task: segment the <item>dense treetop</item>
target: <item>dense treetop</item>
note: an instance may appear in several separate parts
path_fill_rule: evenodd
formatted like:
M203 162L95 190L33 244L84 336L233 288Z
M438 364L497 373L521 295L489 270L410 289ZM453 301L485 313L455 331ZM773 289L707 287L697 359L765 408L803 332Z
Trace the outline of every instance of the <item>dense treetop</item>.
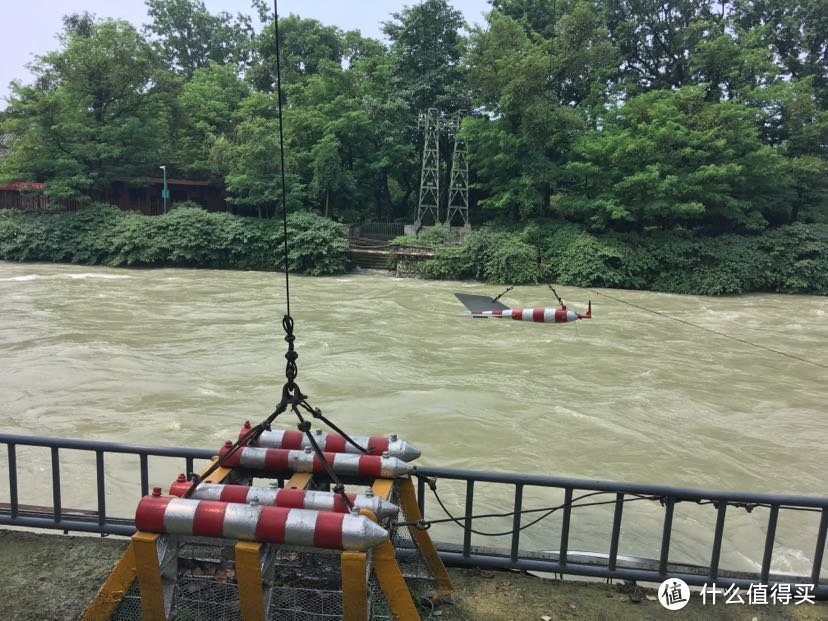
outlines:
M469 148L474 219L520 221L543 217L565 219L596 231L644 232L656 230L750 233L791 223L828 222L828 17L823 0L494 0L485 25L470 29L447 0L425 0L389 17L383 42L294 15L280 18L289 208L309 208L343 221L382 219L412 220L416 209L422 140L417 116L428 107L468 112L460 132ZM127 23L81 14L66 16L58 49L35 59L32 84L13 83L8 108L0 114L0 131L17 137L12 151L0 161L0 180L44 181L51 196L98 200L113 177L146 178L163 162L172 176L208 179L225 184L229 204L240 214L274 215L280 208L273 15L266 3L257 4L259 28L249 15L210 14L200 0L146 0L149 22L140 30Z

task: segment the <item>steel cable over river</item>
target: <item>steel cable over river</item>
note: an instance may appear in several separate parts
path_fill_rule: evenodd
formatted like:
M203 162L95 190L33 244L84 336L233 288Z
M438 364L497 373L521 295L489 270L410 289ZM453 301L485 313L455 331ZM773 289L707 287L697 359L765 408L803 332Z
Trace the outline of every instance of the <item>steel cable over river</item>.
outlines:
M544 325L467 319L453 292L496 294L500 289L479 284L398 279L379 273L362 273L333 278L292 277L293 313L302 328L296 335L301 358L300 383L315 405L352 433L377 434L396 432L422 449L424 465L789 494L826 494L823 464L828 463L825 369L729 339L574 288L556 288L570 308L583 309L592 296L594 319L572 325ZM261 420L277 402L281 385L283 338L276 318L284 302L267 273L170 269L128 270L61 265L0 263L0 430L12 433L176 446L215 447L236 436L243 419ZM737 338L828 365L828 300L819 297L768 295L714 298L605 290L619 299ZM806 572L813 550L797 534L820 516L805 514L780 522L777 534L777 570ZM20 488L26 490L25 502L47 504L52 492L46 463L19 458ZM694 511L676 512L682 528L674 543L690 563L706 560L694 551L709 545L710 532L694 532ZM758 559L740 557L738 542L764 536L757 527L735 520L726 537L723 564L754 568ZM624 532L622 553L654 556L648 546L658 522L646 515ZM585 551L606 545L591 538L589 525L608 520L601 508L583 509L573 527L573 543ZM516 287L503 300L513 306L553 306L546 286ZM64 506L88 506L95 486L79 480L74 487L65 483ZM115 484L135 479L129 463L107 465ZM464 492L446 482L439 495L451 506ZM554 506L552 499L524 498L524 508ZM509 517L480 528L492 532L509 530ZM167 484L175 472L151 472L158 485ZM491 505L491 512L509 512L511 498ZM131 495L117 509L129 515L136 501ZM433 538L456 525L442 522L432 529ZM68 483L73 467L71 456L61 467ZM521 540L531 548L531 527Z

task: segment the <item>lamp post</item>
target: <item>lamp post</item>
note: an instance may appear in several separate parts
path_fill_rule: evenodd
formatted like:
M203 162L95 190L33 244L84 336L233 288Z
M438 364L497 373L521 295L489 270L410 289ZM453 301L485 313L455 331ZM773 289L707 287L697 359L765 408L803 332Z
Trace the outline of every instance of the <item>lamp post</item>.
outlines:
M169 194L167 187L166 174L166 167L167 166L163 165L159 167L163 172L163 186L162 193L163 205L163 209L164 213L167 213L167 202Z

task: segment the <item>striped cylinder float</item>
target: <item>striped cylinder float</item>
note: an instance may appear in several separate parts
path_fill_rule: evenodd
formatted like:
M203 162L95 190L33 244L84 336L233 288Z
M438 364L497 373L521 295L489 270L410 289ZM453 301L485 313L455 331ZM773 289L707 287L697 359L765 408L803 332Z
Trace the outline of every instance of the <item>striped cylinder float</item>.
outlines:
M188 498L227 502L296 508L343 513L350 512L341 495L334 492L330 492L225 484L200 483ZM373 494L358 494L348 493L347 495L355 508L371 510L380 520L396 516L399 512L399 507ZM170 495L182 497L190 490L191 482L182 474L171 486L169 491Z
M304 450L295 450L254 447L243 447L236 450L223 464L226 468L241 467L256 470L275 472L292 472L325 473L321 459L309 447ZM337 475L370 479L403 477L414 472L414 466L394 457L324 452L325 459ZM232 442L228 440L219 452L222 459L232 446Z
M528 321L546 323L563 323L575 321L584 317L575 311L558 308L530 308L526 309L516 308L511 309L497 309L470 313L476 317L510 318L514 320Z
M341 550L366 550L386 541L388 537L387 531L365 516L312 510L179 498L160 495L160 488L156 488L152 495L144 496L139 502L135 518L135 526L140 531L191 536L212 537Z
M392 434L388 437L366 436L350 436L360 446L367 449L368 454L381 455L387 452L389 456L408 462L420 457L421 453L417 447L407 441L399 439L396 434ZM306 435L302 432L294 430L272 430L265 431L254 441L253 446L288 449L303 449L311 445ZM344 436L315 429L313 432L315 440L322 451L337 453L344 453L363 454L359 450L346 440ZM240 438L251 430L251 423L246 421L240 432Z

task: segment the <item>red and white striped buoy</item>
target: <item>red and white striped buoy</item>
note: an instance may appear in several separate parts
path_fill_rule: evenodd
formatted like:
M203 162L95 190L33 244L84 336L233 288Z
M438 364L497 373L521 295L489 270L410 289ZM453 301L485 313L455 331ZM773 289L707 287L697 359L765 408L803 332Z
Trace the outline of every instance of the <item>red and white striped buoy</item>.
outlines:
M240 447L222 463L227 467L239 467L272 472L306 472L321 473L325 472L322 462L310 447L300 450L253 447ZM336 475L358 477L367 479L386 478L394 478L408 475L414 472L415 467L395 457L324 452L325 458ZM232 447L232 442L228 440L219 452L223 459Z
M514 320L547 323L563 323L575 321L579 319L586 319L591 318L591 312L584 314L563 308L528 308L526 309L516 308L510 309L497 309L474 312L470 314L475 317L510 318Z
M407 462L418 458L421 454L419 449L409 442L399 439L395 433L387 437L369 436L350 436L356 443L367 450L368 454L381 455L387 452L389 456L397 458ZM305 433L295 430L272 430L262 432L260 436L254 441L253 446L298 450L312 446ZM314 439L323 452L364 454L339 434L324 432L318 428L313 431ZM240 432L240 438L250 431L251 427L250 421L246 421Z
M152 495L144 496L139 502L135 517L136 528L140 531L190 536L211 537L340 550L367 550L387 540L389 532L365 516L324 511L179 498L160 495L160 488L155 488Z
M216 501L307 509L321 511L333 511L339 513L349 513L350 509L344 501L341 494L331 492L225 484L200 483L188 498L195 499L212 500ZM366 494L346 494L355 508L370 510L380 519L397 516L400 507L372 494L370 488ZM191 484L182 473L169 489L170 495L182 497L189 491Z

